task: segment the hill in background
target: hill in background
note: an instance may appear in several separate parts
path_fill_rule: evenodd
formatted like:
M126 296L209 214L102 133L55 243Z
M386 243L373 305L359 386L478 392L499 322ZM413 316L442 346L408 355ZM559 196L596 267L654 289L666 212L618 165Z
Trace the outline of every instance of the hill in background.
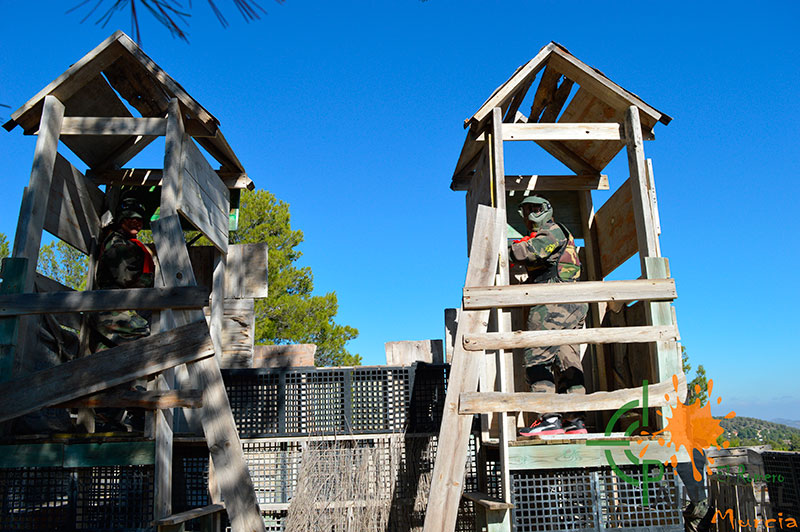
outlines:
M720 424L725 431L722 438L729 441L731 446L771 445L774 450L785 450L800 451L800 429L783 424L753 418L737 416L731 419L721 419Z

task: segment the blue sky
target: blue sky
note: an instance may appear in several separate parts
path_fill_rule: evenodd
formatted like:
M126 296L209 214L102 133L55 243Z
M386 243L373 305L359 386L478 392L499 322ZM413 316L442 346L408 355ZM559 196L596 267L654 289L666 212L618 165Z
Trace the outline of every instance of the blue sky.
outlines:
M678 286L677 315L682 338L694 365L703 364L723 401L720 413L800 419L800 365L791 332L796 326L798 239L795 127L800 48L795 37L800 8L796 2L726 3L395 0L391 2L321 1L262 3L269 13L259 22L244 24L229 1L218 0L232 26L222 30L204 2L196 0L190 31L191 45L170 38L165 30L143 15L143 49L221 121L221 128L256 184L290 204L293 226L305 232L301 264L313 268L316 292L337 291L340 304L339 321L358 328L362 334L349 347L370 364L384 363L384 342L443 337L443 308L459 306L466 265L464 193L449 191L449 182L465 135L462 124L511 73L552 39L674 119L670 125L655 127L657 140L644 146L654 163L663 232L662 247ZM83 15L63 12L72 2L4 3L0 26L0 101L13 109L0 108L3 119L116 29L131 32L126 16L118 16L105 28L79 22ZM35 138L0 131L0 153L4 166L0 232L13 235L23 187L27 184ZM506 173L563 173L566 169L534 145L508 148ZM613 189L628 177L623 154L606 169ZM598 205L608 196L603 192L594 198Z

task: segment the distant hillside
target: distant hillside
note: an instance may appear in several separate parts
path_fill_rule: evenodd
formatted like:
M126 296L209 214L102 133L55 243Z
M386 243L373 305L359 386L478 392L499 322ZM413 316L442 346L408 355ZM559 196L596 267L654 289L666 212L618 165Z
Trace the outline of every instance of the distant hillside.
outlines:
M792 420L781 418L777 418L770 421L772 421L772 422L790 426L791 427L800 429L800 420Z
M794 428L786 425L754 418L736 416L731 419L721 419L720 425L726 430L722 437L730 442L731 446L742 446L770 444L776 450L800 450L800 428Z

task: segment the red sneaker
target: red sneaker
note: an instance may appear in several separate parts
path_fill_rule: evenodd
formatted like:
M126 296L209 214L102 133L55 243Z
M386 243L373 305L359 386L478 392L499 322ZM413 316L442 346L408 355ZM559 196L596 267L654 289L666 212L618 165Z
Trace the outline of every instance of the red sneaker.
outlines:
M560 416L555 415L548 415L538 419L528 428L520 429L519 435L524 437L542 435L552 435L563 434L566 432L562 427Z

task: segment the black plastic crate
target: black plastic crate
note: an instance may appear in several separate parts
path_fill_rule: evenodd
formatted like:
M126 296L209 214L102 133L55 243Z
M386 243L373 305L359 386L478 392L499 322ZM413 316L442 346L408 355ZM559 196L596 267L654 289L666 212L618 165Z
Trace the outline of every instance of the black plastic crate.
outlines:
M800 453L796 452L764 451L762 455L770 502L775 517L780 512L800 519Z

